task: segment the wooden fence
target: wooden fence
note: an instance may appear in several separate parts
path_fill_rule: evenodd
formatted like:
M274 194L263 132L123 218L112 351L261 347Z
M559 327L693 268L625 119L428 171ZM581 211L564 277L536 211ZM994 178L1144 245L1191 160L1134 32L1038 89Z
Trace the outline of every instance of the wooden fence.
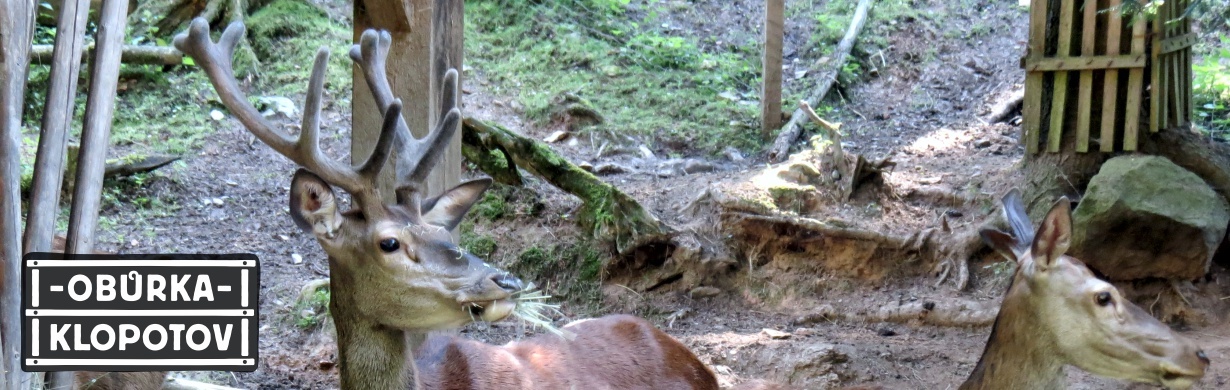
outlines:
M1034 0L1031 5L1028 50L1023 62L1026 74L1023 114L1024 133L1023 138L1028 154L1040 151L1042 134L1046 134L1045 147L1048 152L1060 152L1064 130L1076 132L1076 152L1088 152L1092 140L1100 152L1136 151L1142 123L1146 123L1150 132L1187 124L1191 113L1191 46L1195 41L1189 19L1182 17L1191 0L1166 0L1151 21L1142 14L1125 16L1120 8L1121 0ZM1149 98L1149 111L1143 112L1143 97Z

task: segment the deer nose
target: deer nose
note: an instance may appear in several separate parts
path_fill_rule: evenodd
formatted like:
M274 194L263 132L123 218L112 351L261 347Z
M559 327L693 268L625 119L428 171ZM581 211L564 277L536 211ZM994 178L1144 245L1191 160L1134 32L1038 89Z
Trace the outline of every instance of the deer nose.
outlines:
M1207 365L1211 364L1210 360L1207 355L1203 350L1198 350L1196 353L1197 358L1206 365Z
M496 285L509 292L517 292L523 289L523 282L518 278L510 274L503 273L493 276L492 279Z

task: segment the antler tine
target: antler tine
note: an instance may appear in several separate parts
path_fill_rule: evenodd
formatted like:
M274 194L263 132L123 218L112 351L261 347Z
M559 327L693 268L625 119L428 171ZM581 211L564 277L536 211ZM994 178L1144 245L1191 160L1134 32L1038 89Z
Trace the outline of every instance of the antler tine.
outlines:
M356 171L324 156L319 149L318 140L320 104L329 52L323 48L318 52L309 84L309 91L305 106L303 134L296 140L277 130L248 102L247 97L238 87L231 64L231 56L235 47L244 34L244 25L240 22L233 22L226 28L216 44L210 39L208 22L202 18L196 18L191 22L188 32L177 35L174 40L174 47L193 58L209 77L222 102L251 133L274 150L316 174L329 183L340 187L353 195L373 191L375 187L364 181Z
M438 161L442 150L455 132L460 118L460 112L456 110L458 93L458 73L454 68L445 73L443 85L441 111L442 115L435 129L422 139L416 139L412 136L406 123L403 118L397 118L394 141L400 150L395 168L398 174L398 187L414 188L425 179L427 175ZM393 95L386 71L388 50L391 44L391 35L386 31L367 30L361 35L359 44L353 46L349 52L351 59L362 68L365 79L376 103L379 108L386 111L393 101Z
M402 118L401 115L402 104L400 99L395 99L385 112L383 118L382 127L376 144L371 154L358 171L360 176L366 180L374 184L381 170L388 159L397 125L398 121Z
M460 111L456 106L456 101L458 86L458 75L456 69L449 69L446 73L442 85L442 104L443 114L437 123L435 129L417 142L415 153L404 153L398 156L397 168L398 186L412 186L425 180L432 169L439 162L447 144L451 141L460 121Z

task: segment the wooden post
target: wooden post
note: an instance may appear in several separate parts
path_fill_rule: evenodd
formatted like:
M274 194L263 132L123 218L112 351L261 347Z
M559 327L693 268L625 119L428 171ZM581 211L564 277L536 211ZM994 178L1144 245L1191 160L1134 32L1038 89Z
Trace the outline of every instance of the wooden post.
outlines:
M764 49L762 63L763 81L762 85L761 108L762 135L765 140L771 139L772 132L781 126L782 100L782 68L784 17L784 0L766 0L765 5Z
M446 71L433 69L433 57L438 54L454 62L449 65L461 71L462 2L445 0L357 0L354 4L354 39L356 43L363 31L370 28L383 29L390 33L392 41L387 60L387 72L393 95L403 100L403 116L414 137L421 137L433 128L439 114L439 79ZM352 107L352 123L353 127L351 157L353 164L365 160L373 148L379 133L382 119L359 68L355 65L352 69L354 80ZM427 196L432 196L459 183L461 170L461 132L458 131L439 164L429 176L426 182ZM433 52L433 21L438 19L447 20L442 26L441 39L446 40L450 47ZM392 170L382 173L380 184L387 201L392 201ZM395 159L398 151L394 150L389 159Z
M86 106L82 137L66 242L65 253L92 253L93 249L100 205L106 154L113 117L119 74L121 48L125 31L128 4L126 0L104 0L98 31L96 36L97 44L91 68L90 91Z
M20 164L19 149L21 142L22 122L29 56L29 49L33 35L36 6L34 0L9 0L0 3L0 73L0 123L0 388L17 389L30 386L31 375L20 369L20 313L21 301L20 262L21 258L20 189Z

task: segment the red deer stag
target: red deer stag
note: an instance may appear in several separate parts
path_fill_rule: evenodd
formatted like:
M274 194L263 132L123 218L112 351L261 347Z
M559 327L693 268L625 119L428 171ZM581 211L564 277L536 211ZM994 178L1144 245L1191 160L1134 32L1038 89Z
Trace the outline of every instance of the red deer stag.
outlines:
M1071 233L1070 204L1066 197L1057 200L1035 233L1022 203L1019 191L1013 188L1002 200L1005 215L1013 234L987 228L980 232L984 241L1003 256L1016 262L1017 267L981 358L968 379L960 386L961 390L988 389L1059 389L1065 387L1063 368L1069 364L1099 376L1163 386L1172 389L1186 389L1202 378L1209 363L1207 356L1193 341L1174 331L1125 298L1117 288L1095 276L1082 261L1067 255Z
M207 21L194 19L187 33L175 37L175 47L193 58L207 74L224 105L261 141L301 166L291 179L290 208L293 220L306 231L313 233L329 259L331 291L330 311L336 324L341 388L356 389L718 389L716 378L686 347L640 318L613 315L564 327L577 336L571 342L549 335L497 347L429 331L459 327L473 321L497 321L508 317L515 308L514 295L522 291L522 281L464 251L452 242L450 233L490 184L490 179L471 180L426 200L422 183L459 126L458 74L450 69L443 77L442 115L434 130L422 139L414 139L401 115L401 102L393 97L384 66L391 38L387 32L366 31L349 55L361 68L385 120L374 150L365 162L353 168L323 156L318 146L319 118L328 50L318 50L308 87L301 133L297 141L278 131L250 103L235 81L231 63L233 49L245 32L241 22L229 25L216 43L211 40ZM395 202L384 203L376 180L392 148L397 148ZM356 207L344 212L339 209L334 186L351 194Z

